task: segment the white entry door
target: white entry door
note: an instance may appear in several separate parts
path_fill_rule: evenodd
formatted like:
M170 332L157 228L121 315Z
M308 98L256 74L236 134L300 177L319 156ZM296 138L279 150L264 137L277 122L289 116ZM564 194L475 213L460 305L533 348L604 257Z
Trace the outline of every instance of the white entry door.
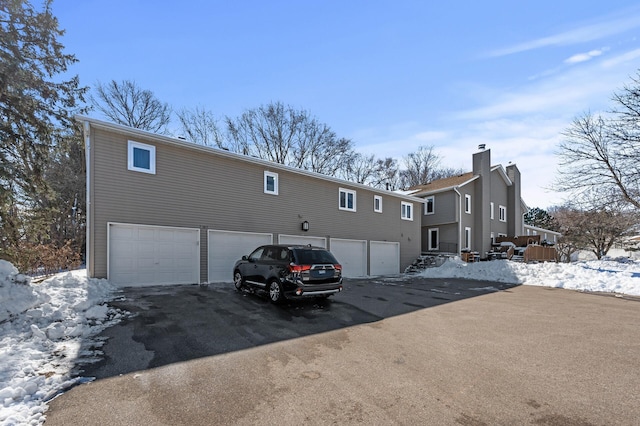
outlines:
M330 250L342 266L343 268L343 276L348 277L361 277L367 275L367 240L338 239L332 238L330 240Z
M272 244L273 238L272 234L264 233L258 233L240 232L216 230L208 230L208 282L229 282L233 281L233 267L236 261L249 254L256 248L262 245Z
M127 286L162 285L167 284L192 284L199 283L199 248L200 233L199 229L154 226L131 224L122 224L108 223L108 280L116 285Z
M370 241L370 275L392 275L400 273L400 242L392 242Z

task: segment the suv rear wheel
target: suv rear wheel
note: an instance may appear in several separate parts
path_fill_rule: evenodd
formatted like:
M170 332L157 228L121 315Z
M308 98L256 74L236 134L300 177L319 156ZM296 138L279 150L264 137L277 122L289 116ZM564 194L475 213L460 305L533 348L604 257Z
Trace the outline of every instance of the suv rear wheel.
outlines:
M280 284L277 280L271 280L269 283L268 289L269 293L269 297L272 303L281 303L284 298L282 291L282 288Z

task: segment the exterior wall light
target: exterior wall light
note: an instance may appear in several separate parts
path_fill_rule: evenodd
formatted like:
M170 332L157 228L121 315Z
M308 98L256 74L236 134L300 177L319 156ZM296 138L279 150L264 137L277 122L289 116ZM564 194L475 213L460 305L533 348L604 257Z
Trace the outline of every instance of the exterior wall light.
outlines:
M302 222L301 227L302 231L309 231L309 222L305 220L305 221Z

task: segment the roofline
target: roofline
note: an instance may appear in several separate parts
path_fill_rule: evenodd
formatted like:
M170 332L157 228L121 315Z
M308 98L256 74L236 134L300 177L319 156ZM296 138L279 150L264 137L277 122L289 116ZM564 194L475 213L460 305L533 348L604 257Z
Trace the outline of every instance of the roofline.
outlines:
M474 176L468 180L458 185L454 185L447 187L430 191L418 192L416 196L428 195L437 194L443 192L450 191L454 189L459 188L479 178L479 175Z
M500 175L508 186L512 186L513 182L509 178L506 173L505 170L501 164L491 167L491 171L498 170Z
M81 123L86 123L97 128L114 131L128 135L155 139L167 144L197 151L201 151L227 158L246 162L270 168L271 169L279 170L336 183L343 186L348 186L394 197L419 203L424 203L423 199L413 196L400 194L358 183L348 181L326 175L289 166L224 150L218 148L206 146L169 136L159 134L118 124L108 122L81 115L75 115L74 118Z
M540 231L548 233L550 233L558 235L562 235L562 233L557 231L553 231L548 229L537 227L532 225L524 224L524 228L528 228L532 230Z

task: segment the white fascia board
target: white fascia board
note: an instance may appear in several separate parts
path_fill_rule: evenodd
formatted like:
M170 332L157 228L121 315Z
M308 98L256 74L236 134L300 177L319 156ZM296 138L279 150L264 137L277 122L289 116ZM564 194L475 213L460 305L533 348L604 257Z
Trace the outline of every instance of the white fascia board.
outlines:
M339 185L366 190L380 194L397 198L417 203L423 203L423 199L413 196L395 193L391 191L383 190L366 185L347 181L318 173L297 168L265 160L236 153L213 147L201 145L174 137L158 134L118 124L107 122L81 115L76 115L74 118L79 122L84 123L88 123L92 126L106 130L124 134L128 136L137 136L154 140L166 144L197 151L202 151L222 157L259 165L274 170L280 170L310 177L335 183Z
M513 183L509 178L506 173L504 167L503 169L502 165L496 165L498 166L494 166L491 170L491 172L498 170L498 171L500 175L503 179L507 185L507 186L511 186Z

